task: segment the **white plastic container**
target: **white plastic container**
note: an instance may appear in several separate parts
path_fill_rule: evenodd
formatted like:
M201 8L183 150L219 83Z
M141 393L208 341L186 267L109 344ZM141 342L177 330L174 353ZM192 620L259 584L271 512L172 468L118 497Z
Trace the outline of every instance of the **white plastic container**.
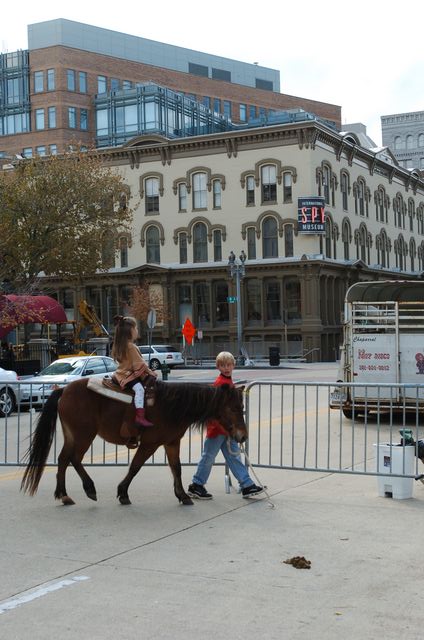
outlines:
M404 446L387 443L380 443L379 445L374 444L378 449L378 464L377 468L380 473L410 475L415 476L415 446ZM377 476L378 484L378 495L384 497L391 497L394 499L407 499L413 497L413 493L414 477L399 477Z

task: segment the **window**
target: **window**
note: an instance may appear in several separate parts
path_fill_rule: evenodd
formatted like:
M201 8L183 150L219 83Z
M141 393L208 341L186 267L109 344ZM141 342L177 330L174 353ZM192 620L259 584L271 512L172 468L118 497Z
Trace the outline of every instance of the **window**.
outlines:
M287 172L286 171L283 175L283 202L286 203L291 203L292 201L292 177L291 173Z
M76 89L75 76L75 71L70 69L68 69L66 73L67 81L67 87L68 91L75 91Z
M206 177L206 173L197 173L193 175L193 209L207 209L207 196Z
M178 237L179 241L179 260L180 264L186 264L187 262L187 234L185 233L180 233Z
M213 208L216 209L221 208L221 194L222 196L221 181L219 180L214 180L213 183Z
M293 257L294 253L294 249L293 242L294 244L293 224L286 224L284 227L284 239L285 257Z
M330 204L330 188L331 172L329 168L330 167L324 166L323 173L323 179L324 197L325 203Z
M205 107L209 109L210 109L211 105L211 98L207 96L205 96L202 98L202 102Z
M280 286L279 282L275 281L266 281L265 284L265 291L266 313L266 319L270 322L281 321L281 313Z
M277 198L276 187L276 169L275 165L266 165L261 168L262 188L262 203L274 202L275 204Z
M205 223L196 223L193 228L193 260L195 263L204 262L208 262L207 241L207 231Z
M47 91L51 91L55 90L55 70L53 69L48 69L47 72Z
M78 74L79 80L79 91L82 93L87 93L87 73L85 72L80 71Z
M253 176L248 176L246 182L246 204L247 206L256 204L255 203L255 180Z
M246 289L245 287L246 295L247 317L248 323L254 323L258 322L262 320L262 308L261 293L262 289L261 282L255 279L248 279L246 282Z
M402 141L400 136L396 136L394 139L394 148L395 150L399 150L402 149Z
M229 306L227 298L228 298L228 284L225 282L217 282L214 287L215 291L216 317L216 322L220 323L229 322Z
M302 316L301 309L301 292L299 280L295 280L287 280L284 287L285 291L284 299L285 303L286 318L288 323L295 321L301 320Z
M145 210L146 214L155 213L159 213L159 180L156 178L148 178L145 182L146 199L145 202Z
M44 91L44 72L42 71L35 71L34 74L34 91L35 93L39 93Z
M186 211L187 209L187 188L185 184L181 183L178 186L178 195L179 207L179 211Z
M123 267L128 267L128 240L126 237L122 237L119 239L120 261L120 266Z
M222 69L216 68L212 68L212 78L215 79L231 82L231 72Z
M268 217L263 221L262 228L262 240L263 258L269 258L278 257L278 246L277 227L277 223L274 217Z
M222 235L220 230L214 230L213 235L214 257L214 261L219 263L222 259Z
M32 148L24 148L23 150L23 154L22 154L24 158L32 158L33 156L33 152Z
M120 83L119 79L115 78L111 78L110 83L111 92L112 91L118 91L120 88Z
M348 178L347 174L343 172L341 176L341 182L342 202L342 206L344 211L348 211L348 191L349 187Z
M209 292L209 286L205 283L196 283L194 287L195 311L196 318L199 327L204 326L205 324L210 322L210 315Z
M43 144L42 146L37 146L36 149L36 154L41 157L42 156L46 156L46 148Z
M81 109L80 112L80 129L83 130L87 130L88 128L88 110L86 109Z
M76 108L74 107L68 107L68 127L74 130L77 126L77 121Z
M256 259L256 229L253 227L249 227L247 230L247 241L248 259Z
M246 104L240 104L239 107L239 118L241 122L246 122L247 118L247 108Z
M273 82L271 81L258 78L256 78L255 81L255 85L257 89L260 89L264 90L273 91Z
M113 268L115 265L115 253L114 238L112 232L104 232L102 239L102 257L103 267L108 268Z
M36 109L35 112L35 122L36 130L41 130L45 128L44 115L44 109Z
M98 76L97 79L97 93L99 94L106 93L107 91L107 80L105 76Z
M50 155L57 155L57 146L56 144L52 144L50 145L49 146L49 151Z
M406 149L409 150L413 149L415 145L414 144L414 140L412 135L407 135L406 138Z
M122 89L124 90L128 90L132 89L133 85L132 81L127 80L123 80L122 83Z
M56 128L56 107L53 106L48 108L48 128Z
M223 102L224 116L231 120L231 101L225 100Z
M349 222L346 219L344 222L343 220L342 231L342 239L343 245L344 257L345 261L350 259L349 247L351 239L351 231Z
M249 108L249 120L255 119L256 117L256 106L254 105L250 105Z
M159 232L158 227L152 226L147 229L146 236L146 259L147 263L160 264L160 253L159 236Z
M194 63L189 62L189 73L207 78L208 76L208 67L200 64Z
M221 102L219 98L214 98L213 105L213 109L215 113L220 113L221 111Z

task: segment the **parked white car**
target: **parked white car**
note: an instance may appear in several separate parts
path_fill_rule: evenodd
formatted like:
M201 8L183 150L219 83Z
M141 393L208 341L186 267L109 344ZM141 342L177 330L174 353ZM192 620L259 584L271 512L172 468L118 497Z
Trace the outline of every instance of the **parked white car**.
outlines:
M113 374L117 367L117 363L112 358L104 356L69 356L57 360L53 362L33 377L25 379L24 383L20 385L20 403L21 407L39 407L43 405L48 397L57 385L61 386L78 379L85 377L102 377Z
M184 365L184 359L182 353L175 348L169 345L158 345L142 345L138 347L144 359L149 365L152 370L160 369L162 365L166 364L170 369L178 365Z
M19 402L19 391L20 393L19 385L13 383L18 381L19 378L16 372L7 370L0 368L0 417L6 417L16 410Z

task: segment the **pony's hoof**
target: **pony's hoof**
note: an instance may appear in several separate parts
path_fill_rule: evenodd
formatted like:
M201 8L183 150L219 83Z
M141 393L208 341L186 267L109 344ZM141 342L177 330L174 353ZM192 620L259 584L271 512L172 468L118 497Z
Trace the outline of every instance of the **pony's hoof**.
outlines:
M180 500L180 502L184 505L192 505L194 504L190 497L188 496Z
M87 497L92 500L95 501L97 501L97 494L95 493L86 493Z
M120 504L125 505L131 505L131 502L128 496L119 496L119 500Z
M73 505L76 503L68 496L62 496L62 502L64 506L68 506Z

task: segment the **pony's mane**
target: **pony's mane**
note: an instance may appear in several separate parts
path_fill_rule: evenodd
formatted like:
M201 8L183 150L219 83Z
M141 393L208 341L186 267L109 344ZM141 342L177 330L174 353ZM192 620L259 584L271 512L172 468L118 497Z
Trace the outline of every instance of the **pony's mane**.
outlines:
M189 383L165 383L158 380L155 385L155 402L161 403L161 411L165 418L171 423L187 423L199 428L209 420L218 416L222 407L222 396L224 391L223 387L213 387L207 384ZM227 385L225 389L230 389Z

